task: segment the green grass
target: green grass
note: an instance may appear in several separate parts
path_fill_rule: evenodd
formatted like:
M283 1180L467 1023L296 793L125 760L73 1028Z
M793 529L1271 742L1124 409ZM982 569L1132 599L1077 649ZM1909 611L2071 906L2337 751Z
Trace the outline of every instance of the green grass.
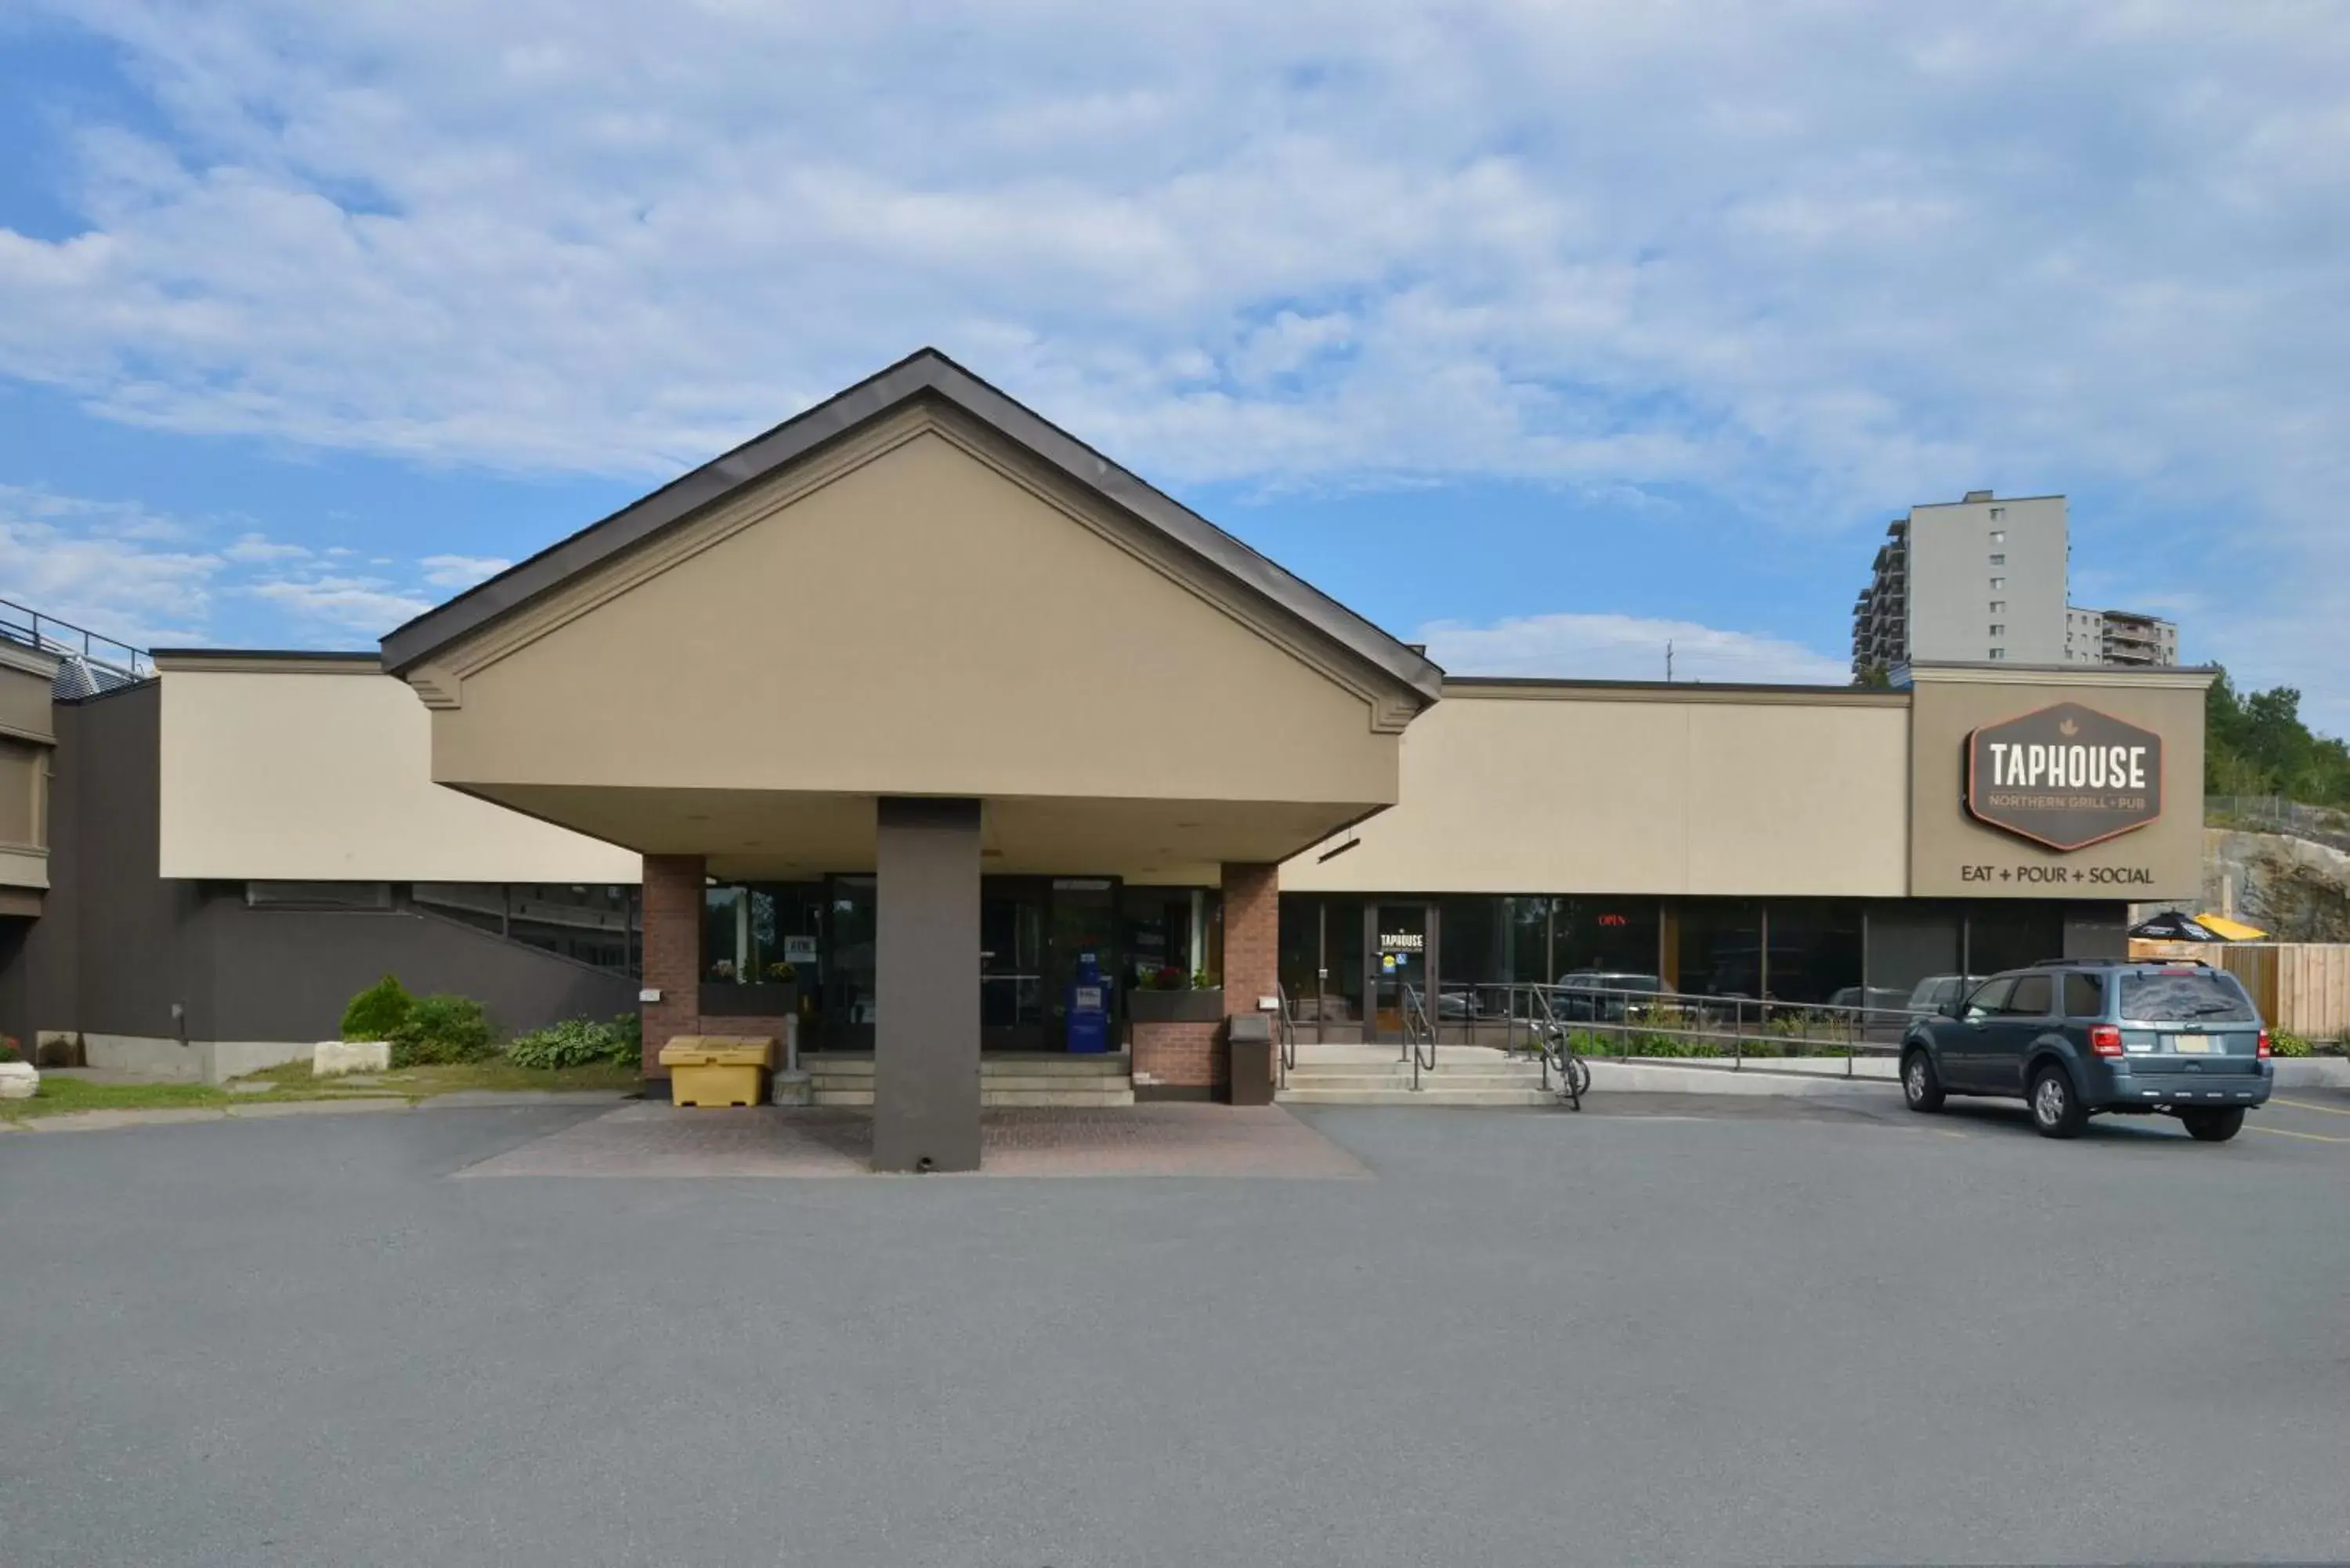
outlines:
M314 1079L307 1063L291 1064L251 1074L246 1081L275 1083L281 1092L298 1092L302 1098L396 1095L416 1099L456 1092L634 1090L642 1077L637 1065L598 1064L575 1068L543 1070L519 1067L499 1057L484 1062L418 1066L356 1075L372 1082L355 1085L342 1078Z
M226 1087L184 1083L103 1084L45 1074L38 1094L29 1101L0 1101L0 1118L16 1120L93 1110L213 1109L259 1103L398 1097L413 1101L464 1091L616 1091L635 1089L640 1077L635 1066L598 1065L562 1070L532 1070L494 1060L482 1063L416 1067L361 1076L374 1082L355 1084L344 1078L314 1078L307 1063L289 1064L253 1074L239 1082L274 1085L269 1090L231 1093Z

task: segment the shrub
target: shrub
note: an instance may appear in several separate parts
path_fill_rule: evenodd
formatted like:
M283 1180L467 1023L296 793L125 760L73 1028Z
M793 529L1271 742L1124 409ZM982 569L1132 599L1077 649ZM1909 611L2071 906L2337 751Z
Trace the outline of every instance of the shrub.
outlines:
M340 1038L348 1041L389 1041L409 1021L416 1002L393 975L387 974L380 981L357 994L347 1006L340 1023Z
M552 1070L599 1064L633 1064L640 1056L640 1021L636 1014L624 1014L607 1023L584 1018L566 1020L517 1037L506 1045L506 1058L516 1065L536 1070Z
M0 1062L15 1062L23 1060L20 1042L14 1036L0 1035Z
M2272 1033L2272 1053L2278 1057L2309 1057L2314 1054L2314 1045L2306 1037L2281 1030Z
M392 1064L397 1067L479 1061L494 1054L496 1034L482 1003L467 997L438 993L416 1000L406 1021L390 1034Z

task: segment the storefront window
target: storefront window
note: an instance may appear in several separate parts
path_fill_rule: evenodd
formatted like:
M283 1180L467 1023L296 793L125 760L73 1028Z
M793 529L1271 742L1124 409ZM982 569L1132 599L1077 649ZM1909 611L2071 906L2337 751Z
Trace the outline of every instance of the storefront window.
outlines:
M827 887L830 931L829 962L821 986L826 1025L870 1026L875 1021L876 940L876 878L871 876L844 876L832 878Z
M1982 976L2064 956L2063 906L2037 901L1981 901L1970 905L1967 913L1967 965L1971 973Z
M1510 979L1521 984L1549 984L1555 981L1558 971L1552 966L1550 953L1552 908L1555 900L1545 897L1521 897L1509 899L1512 931Z
M1836 1001L1842 992L1844 1005L1860 1005L1863 961L1862 907L1856 899L1773 899L1768 903L1768 971L1765 979L1766 995L1777 1001L1822 1004Z
M640 965L641 930L639 889L628 885L415 883L409 893L416 904L443 917L612 972L635 975Z
M1438 956L1436 982L1441 996L1440 1018L1478 1017L1489 1011L1499 1017L1503 1000L1502 990L1513 973L1511 944L1513 929L1509 900L1502 896L1465 895L1438 898Z
M1278 966L1280 984L1300 1019L1316 1018L1321 987L1320 974L1323 935L1323 901L1312 897L1284 895L1279 899L1279 938Z
M1619 898L1581 896L1555 899L1552 917L1551 981L1575 971L1642 975L1657 975L1659 964L1659 905L1654 898Z
M1676 903L1678 976L1672 981L1680 992L1701 995L1758 997L1762 990L1762 908L1758 901L1739 899L1690 899Z
M1323 968L1321 1019L1327 1023L1360 1023L1364 1016L1364 986L1366 975L1365 903L1361 897L1349 895L1323 898Z
M1188 984L1195 968L1190 950L1191 890L1180 888L1128 886L1120 889L1119 899L1128 988L1171 971L1180 984Z

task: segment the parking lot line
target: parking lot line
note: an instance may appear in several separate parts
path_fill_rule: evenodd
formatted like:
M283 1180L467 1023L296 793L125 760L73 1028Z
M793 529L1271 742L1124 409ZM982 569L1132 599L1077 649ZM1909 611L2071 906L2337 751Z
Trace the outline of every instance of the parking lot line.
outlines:
M2294 1129L2261 1126L2251 1126L2249 1129L2272 1136L2278 1136L2337 1144L2350 1143L2350 1138L2306 1132Z
M2350 1108L2323 1105L2296 1099L2275 1097L2271 1103L2338 1116L2350 1116Z

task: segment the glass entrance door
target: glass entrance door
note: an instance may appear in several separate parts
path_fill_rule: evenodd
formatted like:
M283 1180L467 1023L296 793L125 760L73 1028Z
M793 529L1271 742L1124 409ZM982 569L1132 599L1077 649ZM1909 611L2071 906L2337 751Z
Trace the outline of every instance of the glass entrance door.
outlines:
M981 1023L983 1049L1039 1051L1055 1047L1048 1044L1048 1004L1045 940L1049 885L1039 877L983 877L981 902Z
M1057 877L1051 882L1050 939L1046 950L1046 1009L1052 1023L1044 1049L1066 1050L1066 1007L1071 981L1082 954L1093 953L1101 973L1114 981L1122 971L1117 944L1118 880L1107 877Z
M1407 985L1417 990L1427 1006L1433 934L1430 908L1426 903L1382 903L1367 908L1367 992L1370 1001L1367 1023L1372 1038L1382 1041L1401 1040L1404 1032L1403 992Z

